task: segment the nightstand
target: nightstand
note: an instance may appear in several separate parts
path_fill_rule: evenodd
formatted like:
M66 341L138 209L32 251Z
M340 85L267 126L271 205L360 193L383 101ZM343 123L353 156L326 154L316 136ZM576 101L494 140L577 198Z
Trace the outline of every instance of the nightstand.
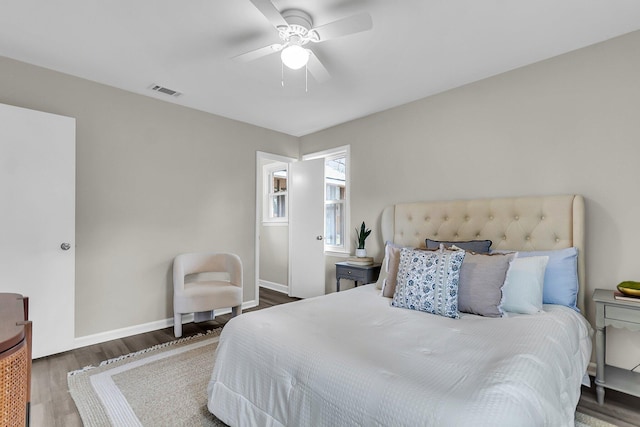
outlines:
M611 326L640 332L640 302L620 300L614 298L613 290L596 289L592 297L596 304L596 361L597 365L595 382L598 402L601 406L604 402L605 387L639 397L640 397L640 374L632 371L606 365L606 327Z
M336 266L337 293L340 291L340 279L354 280L356 288L358 286L358 282L365 284L376 282L380 273L381 263L375 263L371 265L362 266L358 265L353 265L346 262L339 262L335 264Z

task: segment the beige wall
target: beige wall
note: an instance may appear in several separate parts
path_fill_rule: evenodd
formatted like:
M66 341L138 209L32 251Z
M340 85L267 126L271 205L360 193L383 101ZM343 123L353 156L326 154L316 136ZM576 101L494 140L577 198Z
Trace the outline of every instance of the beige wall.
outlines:
M613 288L622 280L640 280L638 243L640 239L640 174L638 165L640 158L640 31L616 39L513 71L301 138L301 154L351 143L351 223L377 224L367 244L367 251L381 259L380 213L384 207L399 202L466 198L577 193L586 197L587 247L587 317L594 324L594 306L590 297L595 288ZM626 350L611 354L611 358L626 358L622 353L632 354L636 364L640 362L640 340L635 336L612 332ZM335 289L335 271L329 262L327 289Z
M259 271L260 279L284 286L288 286L288 248L289 242L288 225L269 226L261 225L260 248L260 267Z
M0 57L0 102L27 108L74 117L77 124L76 337L142 324L172 317L172 294L171 261L177 253L192 251L229 251L237 253L244 262L244 301L255 299L254 251L256 150L291 156L298 156L297 138L116 89Z
M288 264L289 244L288 223L280 223L276 225L263 223L260 215L259 228L260 232L259 241L259 280L269 282L266 286L277 285L288 286ZM264 167L276 163L282 166L294 159L290 158L274 158L273 153L259 153L258 157L259 167L257 174L257 188L263 189L264 185ZM256 200L259 212L263 212L263 193Z

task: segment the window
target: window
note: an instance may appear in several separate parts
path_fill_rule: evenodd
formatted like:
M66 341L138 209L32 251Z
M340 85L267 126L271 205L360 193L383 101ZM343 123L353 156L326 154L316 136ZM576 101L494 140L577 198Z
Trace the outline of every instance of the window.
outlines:
M288 167L286 163L277 162L263 166L263 176L265 200L263 206L263 222L287 222L287 189Z
M349 229L348 190L348 180L349 146L344 146L336 149L304 156L304 160L319 158L325 158L325 231L324 235L325 251L334 252L348 253L350 249Z
M325 245L334 247L344 249L345 245L345 219L346 169L345 164L346 158L343 154L341 157L331 158L326 158L325 170Z

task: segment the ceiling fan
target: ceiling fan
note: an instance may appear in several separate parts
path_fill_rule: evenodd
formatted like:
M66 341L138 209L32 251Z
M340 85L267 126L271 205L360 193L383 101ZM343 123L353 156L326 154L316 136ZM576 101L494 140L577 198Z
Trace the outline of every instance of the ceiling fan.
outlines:
M348 17L314 28L311 16L302 10L290 9L280 12L270 0L250 0L254 5L276 29L281 40L281 43L272 44L237 56L231 59L242 61L250 61L280 51L283 64L292 69L300 69L306 65L308 70L319 83L329 80L330 74L312 50L305 47L308 43L319 43L332 39L372 29L372 19L368 13L359 14Z

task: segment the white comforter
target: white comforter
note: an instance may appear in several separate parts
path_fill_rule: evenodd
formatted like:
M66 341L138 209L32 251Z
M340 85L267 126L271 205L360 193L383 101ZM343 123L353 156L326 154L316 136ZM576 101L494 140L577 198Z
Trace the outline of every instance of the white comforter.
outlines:
M591 354L591 327L581 315L566 307L545 304L545 313L496 319L464 314L458 320L390 306L390 299L382 297L372 284L351 290L244 314L230 321L223 330L218 347L214 370L208 388L208 409L230 426L519 426L573 426L574 412L580 393L580 385Z

